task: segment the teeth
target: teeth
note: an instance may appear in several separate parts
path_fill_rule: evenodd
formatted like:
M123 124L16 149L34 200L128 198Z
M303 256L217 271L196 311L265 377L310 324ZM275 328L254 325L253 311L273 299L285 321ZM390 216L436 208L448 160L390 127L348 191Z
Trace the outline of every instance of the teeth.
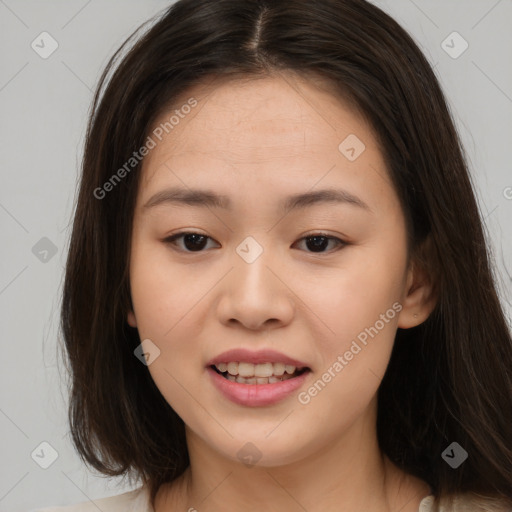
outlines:
M239 362L238 365L238 375L241 377L253 377L255 374L255 365L250 363ZM259 375L257 376L263 377L266 375ZM256 365L259 366L261 365Z
M234 375L234 376L238 375L238 366L239 366L238 362L229 362L231 363L227 363L227 370L230 375ZM217 368L220 370L218 371L223 371L219 369L221 368Z
M276 376L282 376L285 372L285 365L282 363L274 363L273 366L273 375Z
M263 378L259 377L255 377L245 378L238 375L237 377L228 374L227 377L230 381L235 382L242 384L270 384L287 380L294 378L290 375L286 374L281 377L277 377L273 376Z
M229 376L244 378L244 380L254 377L256 378L254 383L256 383L256 379L261 378L261 379L265 378L280 377L286 374L289 375L293 375L298 368L292 365L285 365L282 363L273 363L269 362L260 364L255 364L244 362L229 362L227 363L220 363L215 365L218 370L223 373L228 372Z
M285 368L286 373L291 374L293 374L295 372L296 368L295 366L290 365L286 365Z
M270 384L279 382L293 378L293 374L297 371L297 367L290 365L286 365L282 363L276 363L266 362L268 363L255 364L244 362L228 362L215 365L218 370L230 381L245 384Z

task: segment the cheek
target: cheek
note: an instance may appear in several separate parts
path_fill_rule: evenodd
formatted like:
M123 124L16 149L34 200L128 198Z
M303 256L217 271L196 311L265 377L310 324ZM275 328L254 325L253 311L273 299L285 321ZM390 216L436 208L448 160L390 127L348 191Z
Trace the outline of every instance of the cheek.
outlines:
M347 383L363 381L369 377L377 380L373 373L381 379L389 360L395 337L399 312L402 308L399 300L402 295L406 258L405 246L398 241L395 246L383 242L380 247L360 247L344 260L343 267L334 269L321 280L317 280L308 293L310 309L318 312L323 324L329 329L322 329L325 335L316 337L316 343L325 369L332 367L338 356L346 355L347 365L343 370Z
M163 341L172 336L173 332L179 325L180 318L184 318L205 291L205 284L199 279L191 279L190 273L183 269L170 263L169 251L162 242L153 240L148 242L135 243L132 252L130 276L132 300L137 320L137 327L141 336L158 339Z
M189 419L191 408L191 393L194 397L199 395L195 389L195 378L203 370L201 355L192 341L199 338L201 327L197 319L202 306L201 298L209 287L199 279L191 279L190 274L183 271L177 271L177 267L169 264L169 259L165 257L165 251L151 243L137 246L133 252L130 273L132 300L137 321L137 328L141 340L150 339L158 348L159 354L148 367L151 377L166 400L180 417Z
M364 327L371 320L375 321L384 306L390 307L389 301L396 295L398 290L389 279L390 275L384 275L358 262L358 265L335 271L316 279L314 284L307 293L308 301L316 310L331 330L337 333L350 333L348 329L351 325Z
M363 414L376 394L389 362L394 342L400 305L396 299L398 295L398 287L394 286L388 275L382 274L379 282L377 273L353 273L349 277L331 281L331 293L330 300L325 301L322 311L322 320L330 327L328 334L314 338L320 363L310 386L298 397L307 417L314 416L319 423L331 424L334 430L346 427Z
M205 295L218 279L218 275L201 276L193 270L172 263L166 246L157 240L134 245L130 274L132 300L137 322L137 327L141 340L150 339L156 344L160 351L160 355L149 368L158 386L171 386L174 393L176 383L171 376L175 376L181 382L190 370L203 371L201 355L193 341L201 338L204 320L208 312Z

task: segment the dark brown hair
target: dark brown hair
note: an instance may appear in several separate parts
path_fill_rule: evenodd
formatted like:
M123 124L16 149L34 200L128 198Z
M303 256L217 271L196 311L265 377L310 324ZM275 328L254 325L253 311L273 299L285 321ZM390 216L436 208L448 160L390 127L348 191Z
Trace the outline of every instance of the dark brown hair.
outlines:
M166 10L121 59L136 30L111 58L97 86L87 130L81 177L63 289L61 324L71 379L69 418L73 441L83 460L105 475L135 477L150 485L152 501L160 485L178 478L189 465L183 422L158 391L147 369L133 354L140 341L138 331L127 324L127 313L131 307L129 279L129 255L134 208L140 174L139 164L100 200L95 192L144 145L156 118L192 86L214 78L261 77L287 72L327 79L344 99L352 101L372 124L407 220L411 256L430 274L438 300L435 309L424 323L409 330L398 330L389 366L378 392L378 438L381 449L396 465L428 482L437 498L467 491L504 498L512 505L512 339L496 291L489 253L464 154L442 90L427 60L405 30L383 11L363 0L180 0ZM455 440L470 454L461 466L453 470L440 455Z

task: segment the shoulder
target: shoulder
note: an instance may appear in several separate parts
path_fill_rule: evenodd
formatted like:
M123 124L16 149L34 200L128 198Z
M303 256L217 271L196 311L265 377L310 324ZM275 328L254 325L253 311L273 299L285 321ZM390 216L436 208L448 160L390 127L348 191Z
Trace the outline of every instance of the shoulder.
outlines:
M498 498L485 497L471 493L466 493L455 496L451 504L444 504L441 502L440 512L512 512L512 509L503 501ZM423 499L418 512L429 512L433 511L434 496L431 495Z
M154 512L150 504L149 497L149 493L146 487L142 486L134 490L118 495L105 498L87 501L68 506L61 506L49 507L35 510L32 512L98 512L98 510L105 512Z

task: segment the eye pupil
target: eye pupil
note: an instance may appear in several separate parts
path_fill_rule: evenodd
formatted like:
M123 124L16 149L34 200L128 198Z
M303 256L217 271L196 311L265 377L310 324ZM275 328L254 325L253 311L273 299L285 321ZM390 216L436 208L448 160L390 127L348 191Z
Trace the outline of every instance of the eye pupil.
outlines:
M194 251L201 250L206 244L206 237L207 236L195 233L190 233L183 236L184 241L184 245L186 246L188 250ZM192 241L192 245L187 244L190 241ZM197 243L200 238L202 243Z
M315 236L311 237L306 238L308 239L307 243L308 249L311 249L310 241L314 241L312 247L315 249L320 249L320 251L315 251L315 250L312 252L320 252L325 249L325 248L328 243L328 238L324 236Z
M188 232L182 232L167 238L164 242L174 245L181 245L176 243L176 240L180 240L184 247L178 250L189 252L202 252L210 238L209 236L200 233ZM341 240L324 234L315 234L317 235L306 236L300 239L300 242L306 246L308 251L312 253L317 253L332 252L327 249L330 242L335 242L335 246L341 247L347 244Z

